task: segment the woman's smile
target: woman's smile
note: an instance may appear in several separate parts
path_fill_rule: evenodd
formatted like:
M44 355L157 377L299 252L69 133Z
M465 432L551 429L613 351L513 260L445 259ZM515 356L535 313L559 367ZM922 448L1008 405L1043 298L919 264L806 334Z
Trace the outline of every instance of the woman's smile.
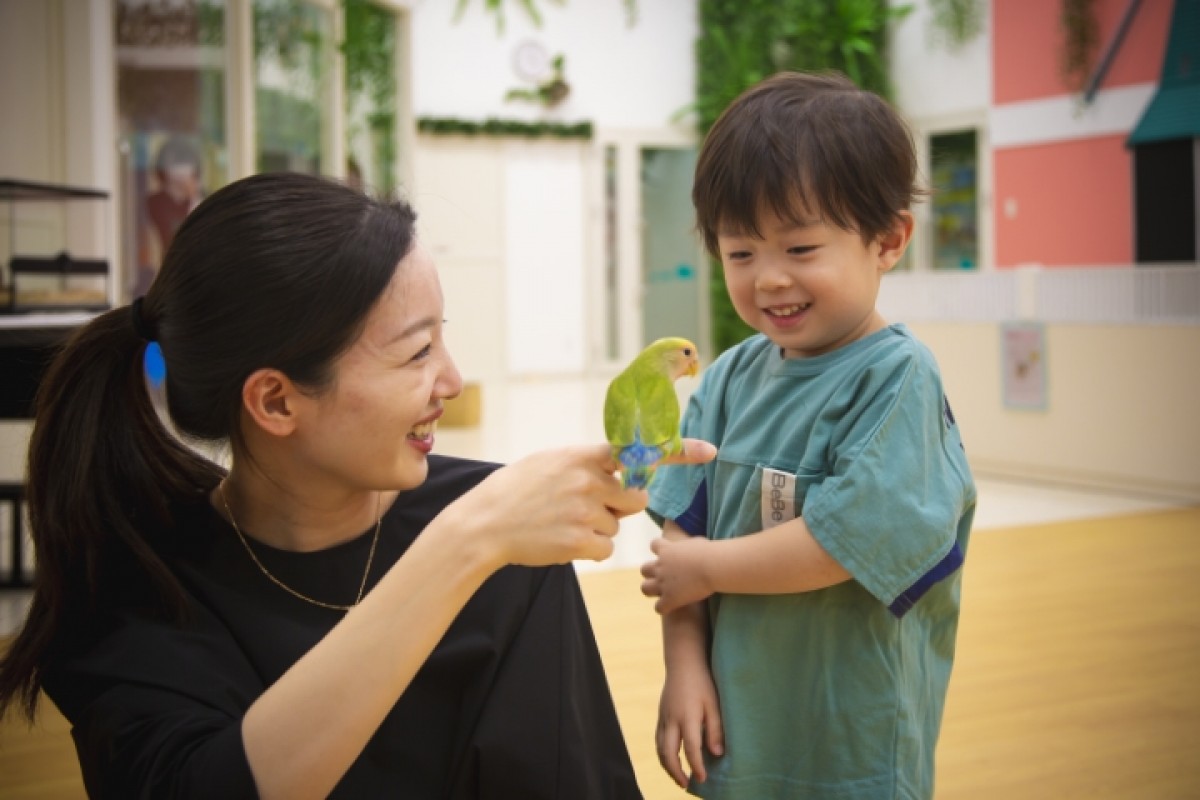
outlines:
M428 416L417 423L406 436L408 443L421 452L427 454L432 451L435 439L434 435L437 425L437 421L444 412L439 408L435 413Z

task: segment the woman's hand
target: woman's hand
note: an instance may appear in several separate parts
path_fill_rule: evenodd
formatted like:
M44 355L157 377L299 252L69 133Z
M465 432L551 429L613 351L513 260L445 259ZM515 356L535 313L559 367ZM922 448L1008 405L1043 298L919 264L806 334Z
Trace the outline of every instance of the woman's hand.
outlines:
M489 555L496 564L547 565L580 559L603 560L612 554L612 537L619 531L619 519L644 510L649 499L645 489L623 489L615 473L619 466L612 456L610 445L576 446L539 452L499 469L443 512L472 534L472 542L491 548ZM686 438L684 451L662 463L703 464L715 457L716 450L710 443Z

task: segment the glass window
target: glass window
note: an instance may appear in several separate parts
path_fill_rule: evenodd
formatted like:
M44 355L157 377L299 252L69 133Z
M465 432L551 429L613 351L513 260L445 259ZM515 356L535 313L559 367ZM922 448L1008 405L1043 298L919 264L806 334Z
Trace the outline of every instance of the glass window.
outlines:
M930 135L930 158L933 189L932 212L933 268L941 270L978 269L979 263L977 133L973 130Z
M341 176L372 191L393 192L404 172L401 138L405 106L398 92L402 53L402 11L375 0L113 0L121 179L116 201L120 219L121 272L128 277L119 294L142 295L156 275L167 247L184 218L203 198L231 180L253 172L288 171Z
M120 205L122 245L131 296L143 294L160 266L162 256L184 218L205 195L228 181L228 158L225 117L225 0L179 0L170 4L147 0L119 0L114 4L117 70L117 92L120 165Z
M330 122L328 95L332 70L332 12L298 0L254 0L253 11L256 153L255 165L258 172L290 171L314 174L338 174L329 162Z
M643 147L640 152L641 198L642 219L641 230L643 297L643 346L661 337L680 336L700 343L701 287L697 265L701 253L699 239L694 226L694 211L691 200L691 188L697 155L693 148L663 147Z
M348 0L345 4L344 40L341 47L345 62L346 90L345 94L346 112L345 129L347 162L346 175L349 182L378 192L391 193L397 186L397 21L394 14L365 0Z

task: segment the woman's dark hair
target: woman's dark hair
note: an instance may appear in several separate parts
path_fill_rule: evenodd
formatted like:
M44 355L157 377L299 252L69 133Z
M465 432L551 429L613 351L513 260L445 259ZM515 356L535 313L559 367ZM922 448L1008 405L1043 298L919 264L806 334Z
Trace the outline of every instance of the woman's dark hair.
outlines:
M730 230L758 235L756 224L759 211L766 207L785 220L803 222L806 215L817 215L845 230L857 232L868 244L893 226L899 213L925 192L916 187L916 155L910 131L898 113L882 97L860 89L842 74L781 72L746 90L723 112L707 134L698 158L692 195L699 229L709 252L718 257L718 230Z
M159 554L171 545L173 504L196 501L218 484L224 470L176 438L163 426L148 393L143 363L147 337L159 343L166 365L166 399L172 425L188 439L238 445L242 385L260 367L278 368L299 385L318 393L331 384L333 363L360 335L366 319L413 243L415 214L406 203L372 198L335 181L293 173L255 175L228 185L208 197L187 217L165 255L161 271L141 302L104 313L76 332L50 366L40 386L28 459L27 500L36 560L33 599L25 624L0 662L0 716L17 698L30 720L35 713L45 665L61 641L83 630L89 616L121 598L178 620L186 611L181 588Z

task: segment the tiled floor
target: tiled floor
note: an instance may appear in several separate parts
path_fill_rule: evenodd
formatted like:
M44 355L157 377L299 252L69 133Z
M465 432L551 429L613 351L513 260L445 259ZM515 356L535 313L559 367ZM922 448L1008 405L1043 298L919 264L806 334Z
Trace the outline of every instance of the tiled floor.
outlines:
M606 380L602 378L525 380L484 385L482 421L478 427L438 429L436 452L503 462L511 461L545 447L603 440L602 409ZM1151 498L1105 494L1060 487L995 480L982 477L977 480L980 496L974 529L981 531L1047 522L1101 517L1167 508L1172 503ZM612 557L601 564L582 562L577 565L581 571L637 566L649 557L649 543L657 534L657 529L644 514L625 520ZM28 596L26 592L0 591L0 637L18 627L27 607ZM678 385L680 396L685 398L693 387L685 377Z

